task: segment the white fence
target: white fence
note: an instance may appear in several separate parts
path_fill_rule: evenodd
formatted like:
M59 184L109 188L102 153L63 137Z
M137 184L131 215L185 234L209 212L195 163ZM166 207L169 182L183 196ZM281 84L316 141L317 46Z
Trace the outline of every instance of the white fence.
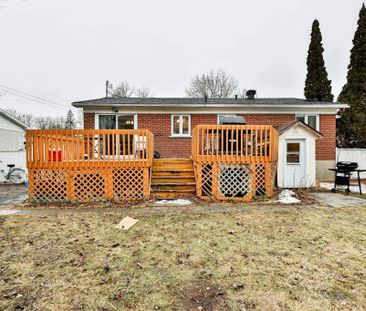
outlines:
M359 169L366 169L366 149L352 148L337 148L337 158L336 156L337 161L346 161L357 162L359 166ZM361 173L361 178L362 178L366 179L366 171L365 173ZM353 178L357 177L354 174Z

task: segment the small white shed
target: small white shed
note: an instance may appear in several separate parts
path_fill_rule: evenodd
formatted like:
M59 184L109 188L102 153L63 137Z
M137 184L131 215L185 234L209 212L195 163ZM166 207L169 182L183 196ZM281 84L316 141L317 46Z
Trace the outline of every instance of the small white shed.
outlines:
M25 138L25 134L27 126L4 111L0 109L0 169L7 171L8 169L7 164L15 164L15 166L26 170Z
M304 188L314 186L316 181L316 140L322 138L322 134L301 121L292 121L292 122L284 124L276 128L279 133L278 167L277 170L277 181L278 187L285 188Z

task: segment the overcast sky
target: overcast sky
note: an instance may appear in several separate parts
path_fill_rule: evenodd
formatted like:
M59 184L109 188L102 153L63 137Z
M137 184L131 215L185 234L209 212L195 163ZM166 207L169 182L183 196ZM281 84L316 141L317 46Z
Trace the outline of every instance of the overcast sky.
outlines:
M242 88L255 88L260 97L302 97L306 70L306 59L312 21L318 17L323 37L326 64L333 88L333 92L337 97L345 81L350 51L362 0L183 0L136 0L132 1L114 0L0 0L0 84L40 97L67 107L73 101L101 97L105 95L104 86L107 79L113 83L126 80L135 86L148 86L152 91L153 96L184 96L184 89L194 75L221 68L238 79ZM0 97L0 108L14 108L23 112L33 112L39 115L67 113L56 106L49 106L23 99L8 93Z

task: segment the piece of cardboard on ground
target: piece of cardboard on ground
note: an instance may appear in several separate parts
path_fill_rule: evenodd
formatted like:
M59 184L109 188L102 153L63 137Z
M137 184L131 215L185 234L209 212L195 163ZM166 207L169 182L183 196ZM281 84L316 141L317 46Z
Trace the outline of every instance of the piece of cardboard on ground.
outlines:
M136 224L139 220L128 216L126 216L126 217L122 219L120 223L116 225L116 228L119 229L127 230L129 229Z

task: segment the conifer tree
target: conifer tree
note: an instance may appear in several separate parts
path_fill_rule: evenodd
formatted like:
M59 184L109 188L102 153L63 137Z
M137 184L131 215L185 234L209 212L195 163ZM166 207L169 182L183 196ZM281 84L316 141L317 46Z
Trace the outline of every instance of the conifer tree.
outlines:
M320 29L318 20L314 20L312 25L311 40L309 47L307 61L307 74L305 83L304 94L306 99L314 101L333 101L333 96L331 93L331 82L328 78L328 76L324 61L323 56L324 49L322 43L322 37Z
M338 98L339 101L350 105L350 108L342 114L341 118L337 120L337 138L338 144L342 147L351 147L366 148L366 9L364 4L363 4L359 14L358 26L353 41L353 47L351 50L350 63L348 67L347 81L342 90Z
M65 123L65 128L68 129L75 129L76 127L76 123L75 118L73 112L69 109L66 116Z

